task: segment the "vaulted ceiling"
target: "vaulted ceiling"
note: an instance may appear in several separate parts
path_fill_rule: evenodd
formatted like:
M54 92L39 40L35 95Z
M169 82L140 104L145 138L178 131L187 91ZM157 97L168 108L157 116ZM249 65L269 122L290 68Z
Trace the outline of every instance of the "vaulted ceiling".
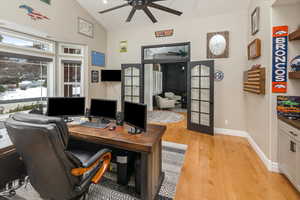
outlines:
M167 22L171 23L174 21L188 18L203 17L224 14L232 12L247 10L250 0L166 0L157 2L157 3L183 12L184 13L181 17L174 15L153 8L149 8L158 21L158 25L160 23ZM84 8L97 20L108 30L112 30L126 28L131 28L143 25L147 26L153 24L143 11L137 11L134 16L130 24L125 22L131 10L131 6L125 7L103 14L99 14L98 12L106 9L126 3L126 0L77 0L82 7ZM103 3L106 1L108 3Z

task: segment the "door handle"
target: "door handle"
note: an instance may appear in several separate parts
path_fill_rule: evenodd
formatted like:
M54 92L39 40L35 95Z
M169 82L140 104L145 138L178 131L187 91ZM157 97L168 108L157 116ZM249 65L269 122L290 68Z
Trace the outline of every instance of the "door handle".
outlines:
M296 137L299 135L297 134L296 134L292 131L289 131L289 133Z
M296 143L292 141L290 141L290 151L294 153L296 153Z

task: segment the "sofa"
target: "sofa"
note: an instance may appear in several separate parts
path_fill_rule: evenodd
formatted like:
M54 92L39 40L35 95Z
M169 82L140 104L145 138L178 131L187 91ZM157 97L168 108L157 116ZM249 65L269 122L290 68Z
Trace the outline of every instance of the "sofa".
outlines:
M157 105L159 109L168 109L175 108L176 102L178 101L174 100L171 100L167 98L164 98L160 96L157 96L155 97Z

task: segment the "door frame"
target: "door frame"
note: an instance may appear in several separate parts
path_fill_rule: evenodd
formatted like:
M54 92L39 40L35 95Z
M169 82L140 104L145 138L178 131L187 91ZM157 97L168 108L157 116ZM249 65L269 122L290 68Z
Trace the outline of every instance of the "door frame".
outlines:
M188 107L187 116L187 129L192 130L206 134L213 135L214 135L214 64L214 60L204 60L202 61L196 61L190 62L189 61L187 75L188 73L187 86L187 91L188 89L187 96L188 100L187 101L188 104L187 109ZM191 94L192 88L191 83L192 81L191 68L193 64L200 65L204 65L210 67L210 77L210 88L209 86L210 92L209 99L210 99L209 103L210 103L209 107L210 111L209 114L210 114L209 118L210 122L210 126L204 126L200 124L193 124L191 120L191 116L192 110L191 112L192 102ZM201 101L201 97L200 95L199 104L199 108L200 110L199 114L201 114L201 107L200 103ZM201 73L199 81L201 82ZM199 115L199 120L201 120L200 117Z

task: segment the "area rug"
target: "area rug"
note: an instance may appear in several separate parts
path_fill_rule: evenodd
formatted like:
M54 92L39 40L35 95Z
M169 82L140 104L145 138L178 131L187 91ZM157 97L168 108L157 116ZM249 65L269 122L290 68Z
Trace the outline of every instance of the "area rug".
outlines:
M165 178L164 180L158 196L156 200L170 200L174 199L176 190L176 186L178 182L182 166L183 166L185 153L188 145L184 145L167 142L163 142L162 159L162 169L165 174ZM129 186L121 186L116 183L116 176L111 173L107 173L105 177L102 179L100 184L92 186L89 191L88 200L139 200L138 196L135 194L133 178L130 182ZM17 195L11 198L7 198L10 200L42 200L37 193L29 183L27 186L17 190Z
M182 114L170 111L151 111L149 112L148 113L148 123L176 123L181 121L185 118L184 117Z

